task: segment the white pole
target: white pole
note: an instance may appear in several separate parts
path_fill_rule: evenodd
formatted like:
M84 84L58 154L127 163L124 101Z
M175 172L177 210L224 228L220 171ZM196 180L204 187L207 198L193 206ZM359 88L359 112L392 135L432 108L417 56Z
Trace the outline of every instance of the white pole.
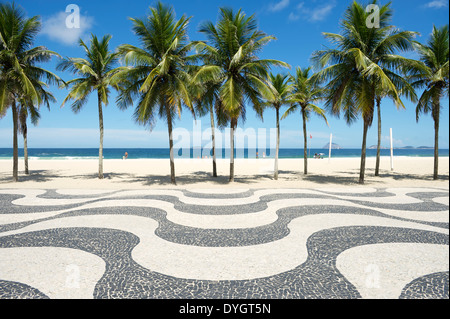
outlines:
M395 170L394 169L393 160L393 141L392 128L390 128L390 155L391 171Z
M329 148L329 163L331 159L332 140L332 133L330 133L330 137Z

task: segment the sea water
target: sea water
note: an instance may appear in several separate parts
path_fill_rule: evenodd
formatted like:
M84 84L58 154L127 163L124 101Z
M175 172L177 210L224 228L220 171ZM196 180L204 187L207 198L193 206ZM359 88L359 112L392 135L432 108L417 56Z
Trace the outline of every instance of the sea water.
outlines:
M61 160L84 159L97 159L100 151L96 148L28 148L28 155L30 159L57 159ZM103 148L103 155L104 159L122 159L126 152L129 159L165 159L170 157L170 153L168 148ZM254 149L236 149L234 153L236 158L274 158L275 154L275 149L256 150ZM423 149L415 148L402 149L393 149L394 156L421 157L434 157L434 149L430 148ZM212 156L212 151L209 149L192 149L175 149L174 154L175 158L203 158ZM331 149L331 157L336 158L361 157L361 149ZM304 152L302 148L283 148L279 150L279 158L303 158ZM307 150L307 154L308 158L313 158L315 154L322 154L322 157L328 157L329 149L317 148L312 148ZM0 148L0 159L11 159L13 155L13 148ZM229 158L231 153L229 149L216 150L216 158ZM366 157L376 157L376 149L366 149ZM439 149L439 156L449 156L449 149ZM390 149L381 149L381 156L390 156ZM23 149L19 149L19 157L23 157Z

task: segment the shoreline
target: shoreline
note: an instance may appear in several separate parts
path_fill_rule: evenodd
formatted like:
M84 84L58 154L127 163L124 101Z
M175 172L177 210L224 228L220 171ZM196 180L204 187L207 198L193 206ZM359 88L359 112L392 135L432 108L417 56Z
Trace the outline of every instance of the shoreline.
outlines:
M52 160L71 161L69 160L98 160L98 156L83 156L75 157L77 156L55 157L43 157L29 156L28 159L31 160L39 160L37 161L45 160L49 161ZM395 155L394 158L434 158L434 156L424 155L425 156L413 155ZM274 157L266 156L267 157L251 158L235 158L235 160L274 160ZM128 158L129 161L134 160L169 160L169 157L165 158L147 158L144 157L140 158ZM175 160L212 160L212 157L204 158L191 158L175 157ZM360 156L332 156L331 159L360 159ZM303 160L303 155L298 157L279 157L279 159L288 160ZM0 158L0 161L12 161L13 157L8 158ZM103 160L124 160L119 158L107 158L103 157ZM229 158L217 157L217 160L225 160L229 161ZM380 157L381 159L386 158L390 159L390 156L381 155ZM376 155L367 155L366 158L376 158ZM22 156L18 156L19 161L23 161L24 157ZM328 160L328 155L324 155L321 159L324 159ZM450 157L445 155L443 156L439 156L439 158L448 158ZM311 156L307 160L314 160L315 158Z
M303 175L303 159L279 159L279 180L273 180L274 160L269 158L249 159L235 159L235 183L229 183L229 159L217 159L217 178L212 177L212 159L175 159L176 186L170 183L170 159L103 159L104 180L98 180L98 159L57 160L29 159L30 175L24 175L24 161L19 159L19 183L12 182L12 160L0 160L0 188L81 189L112 189L187 188L207 189L224 188L278 188L365 187L379 188L400 187L426 187L449 188L449 157L439 157L439 181L432 180L433 168L433 157L394 157L394 171L390 170L390 157L382 156L380 164L380 177L374 177L375 157L366 158L365 185L358 184L360 162L360 158L338 158L308 159L308 175Z
M92 148L86 149L82 148L78 149L69 148L65 149L53 148L28 148L29 159L38 160L71 160L98 159L98 148ZM136 149L132 148L127 149L123 148L104 148L103 159L122 159L125 153L129 154L128 159L169 159L169 149L156 148L158 149L140 148ZM235 155L235 159L274 159L275 155L275 150L269 149L265 152L258 149L236 149ZM174 152L175 159L194 159L211 158L210 149L191 149L176 149ZM394 157L434 157L434 149L394 149ZM331 158L361 158L361 149L336 149L331 152ZM302 149L280 149L279 156L280 159L303 159L303 153ZM322 154L323 158L328 158L329 154L328 150L322 149L310 148L308 151L308 158L314 158L314 154ZM12 149L4 149L0 148L0 160L12 160ZM230 156L229 149L216 149L216 155L217 159L229 159ZM376 157L376 149L367 149L366 158ZM439 157L449 157L449 149L439 149ZM381 157L390 157L390 153L388 149L381 149ZM24 156L22 149L19 149L19 157L22 161Z

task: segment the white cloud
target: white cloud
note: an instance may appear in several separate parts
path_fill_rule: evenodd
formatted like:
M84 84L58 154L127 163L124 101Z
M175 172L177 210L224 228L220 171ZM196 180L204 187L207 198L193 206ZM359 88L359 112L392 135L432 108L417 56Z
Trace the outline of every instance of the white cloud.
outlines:
M291 12L288 17L289 20L291 21L295 21L299 19L300 18L300 14L296 14L292 12Z
M332 10L336 5L334 0L327 3L317 6L313 8L307 7L305 6L305 2L300 2L292 12L288 15L288 20L293 21L299 20L301 17L308 21L313 22L322 21L330 14Z
M447 7L449 3L448 0L433 0L435 1L428 2L425 6L425 7L432 8L438 8Z
M281 11L289 5L290 0L281 0L281 1L271 5L270 6L269 10L273 12Z
M335 6L334 4L328 4L328 5L321 7L316 8L311 11L311 14L309 20L312 21L321 21L325 19L329 14Z
M65 12L60 12L43 20L43 24L42 33L46 35L51 39L55 41L61 42L67 45L72 45L77 43L80 37L83 37L86 33L93 25L94 19L91 17L84 15L80 15L80 21L79 28L70 28L66 26L66 20L69 14Z

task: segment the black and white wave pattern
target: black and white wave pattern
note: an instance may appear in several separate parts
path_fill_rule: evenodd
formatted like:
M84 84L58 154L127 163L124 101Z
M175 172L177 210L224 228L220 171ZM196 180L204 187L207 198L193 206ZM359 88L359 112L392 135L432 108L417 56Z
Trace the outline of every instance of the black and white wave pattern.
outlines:
M90 191L86 190L0 190L0 298L222 298L259 299L276 298L449 298L449 189L413 188L373 189L365 188L321 189L159 190Z

